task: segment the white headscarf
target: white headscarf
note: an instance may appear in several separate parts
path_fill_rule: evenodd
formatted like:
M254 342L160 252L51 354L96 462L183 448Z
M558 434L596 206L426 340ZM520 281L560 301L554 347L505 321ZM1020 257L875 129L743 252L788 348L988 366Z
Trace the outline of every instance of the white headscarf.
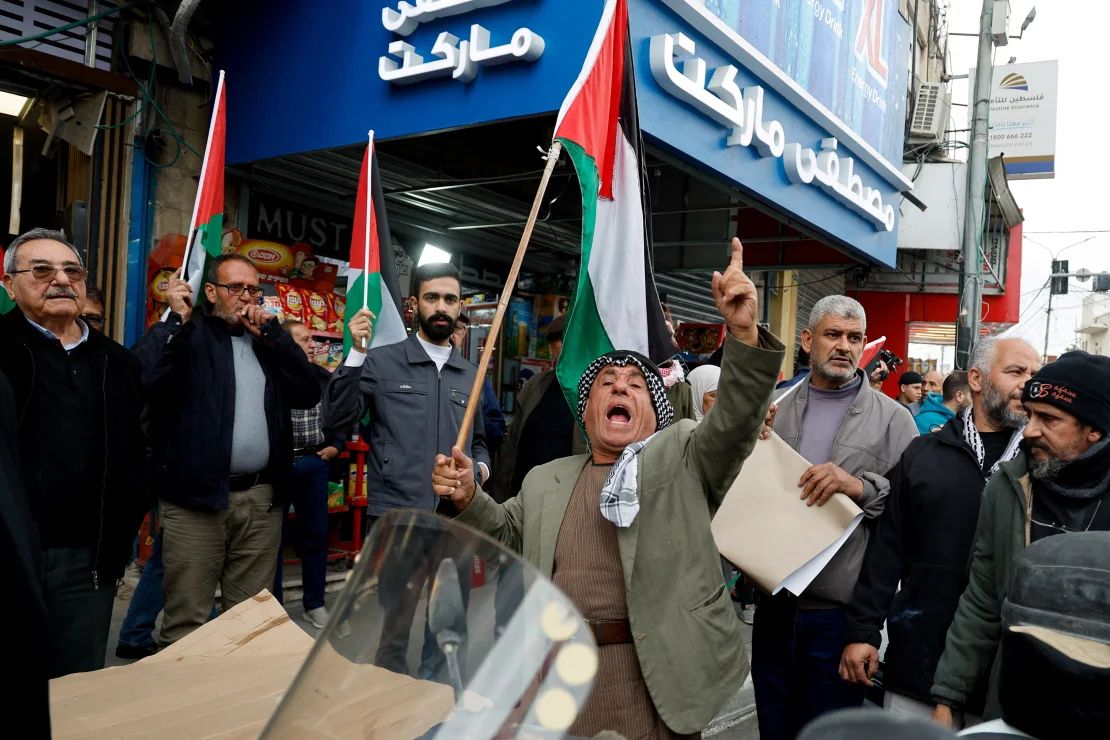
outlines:
M691 386L692 391L695 420L700 422L704 415L702 406L705 393L717 390L721 371L720 367L712 365L703 365L694 369L688 376L688 381Z

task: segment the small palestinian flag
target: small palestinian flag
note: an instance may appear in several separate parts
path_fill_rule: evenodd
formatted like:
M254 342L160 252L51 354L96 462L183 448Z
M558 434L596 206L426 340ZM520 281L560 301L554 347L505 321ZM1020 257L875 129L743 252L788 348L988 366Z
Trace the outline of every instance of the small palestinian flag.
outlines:
M562 349L555 373L571 408L577 408L577 384L587 365L599 356L614 349L638 351L659 363L678 352L666 323L653 276L650 220L635 95L634 73L628 39L627 0L606 0L601 19L578 79L563 102L553 137L562 142L576 169L582 192L582 252L578 283L567 318Z
M368 145L362 162L353 225L345 309L344 336L344 354L352 349L352 339L348 328L351 318L365 306L375 315L370 348L388 345L404 340L407 335L400 310L399 296L395 294L399 288L381 184L378 172L372 132L370 132Z
M185 274L195 297L200 296L208 259L221 255L222 247L224 196L224 175L226 140L226 92L224 84L224 72L220 70L214 106L189 233L190 239L185 257Z

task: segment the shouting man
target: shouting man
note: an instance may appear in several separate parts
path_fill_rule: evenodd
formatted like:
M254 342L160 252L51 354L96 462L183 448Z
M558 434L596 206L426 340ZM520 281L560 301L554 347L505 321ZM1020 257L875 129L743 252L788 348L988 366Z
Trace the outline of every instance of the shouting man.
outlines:
M716 408L700 425L685 419L671 426L673 414L658 367L637 352L620 350L598 357L581 377L577 412L589 439L592 453L559 459L533 469L518 495L499 505L474 483L474 463L457 448L438 457L433 477L435 494L450 498L463 513L458 518L519 550L569 595L591 626L600 648L600 667L593 695L568 733L589 736L612 729L628 737L665 737L700 732L742 683L747 667L738 621L723 582L719 560L709 527L711 518L757 439L783 355L781 343L758 329L757 291L742 269L742 246L734 239L730 266L713 277L714 302L728 327Z

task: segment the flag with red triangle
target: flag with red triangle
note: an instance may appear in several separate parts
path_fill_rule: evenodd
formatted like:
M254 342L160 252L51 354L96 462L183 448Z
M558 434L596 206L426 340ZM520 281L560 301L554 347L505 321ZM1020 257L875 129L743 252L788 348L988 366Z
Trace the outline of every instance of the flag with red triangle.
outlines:
M188 234L190 239L184 259L186 279L192 288L194 296L199 296L208 260L221 254L224 210L224 179L226 136L226 94L223 71L220 70L207 143L202 164L199 183Z
M344 353L352 348L352 339L347 326L356 313L364 307L369 308L374 316L370 348L391 344L404 340L407 335L401 313L399 299L399 286L374 145L372 131L362 162L355 208L346 295L344 333Z
M588 364L604 353L617 349L637 351L659 363L678 351L665 319L653 275L651 228L635 92L635 81L628 35L627 0L606 0L598 27L578 78L563 102L553 137L562 143L576 169L582 192L582 252L577 285L564 328L563 345L555 373L572 408L576 407L578 381Z

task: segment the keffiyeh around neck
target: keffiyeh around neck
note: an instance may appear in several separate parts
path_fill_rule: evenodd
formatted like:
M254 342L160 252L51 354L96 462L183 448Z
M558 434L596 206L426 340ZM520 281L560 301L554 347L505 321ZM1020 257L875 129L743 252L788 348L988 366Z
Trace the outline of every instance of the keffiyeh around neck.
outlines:
M975 455L981 471L984 463L985 449L981 437L974 423L972 416L972 407L968 406L963 413L962 419L964 427L964 438L965 442ZM984 471L984 477L989 478L999 467L1003 463L1015 458L1019 452L1023 427L1018 427L1014 431L1008 444L1000 458L989 471Z
M602 516L616 526L624 528L631 525L639 512L638 485L638 458L640 453L653 438L657 436L658 432L641 441L634 443L625 448L607 477L600 494L600 507Z

